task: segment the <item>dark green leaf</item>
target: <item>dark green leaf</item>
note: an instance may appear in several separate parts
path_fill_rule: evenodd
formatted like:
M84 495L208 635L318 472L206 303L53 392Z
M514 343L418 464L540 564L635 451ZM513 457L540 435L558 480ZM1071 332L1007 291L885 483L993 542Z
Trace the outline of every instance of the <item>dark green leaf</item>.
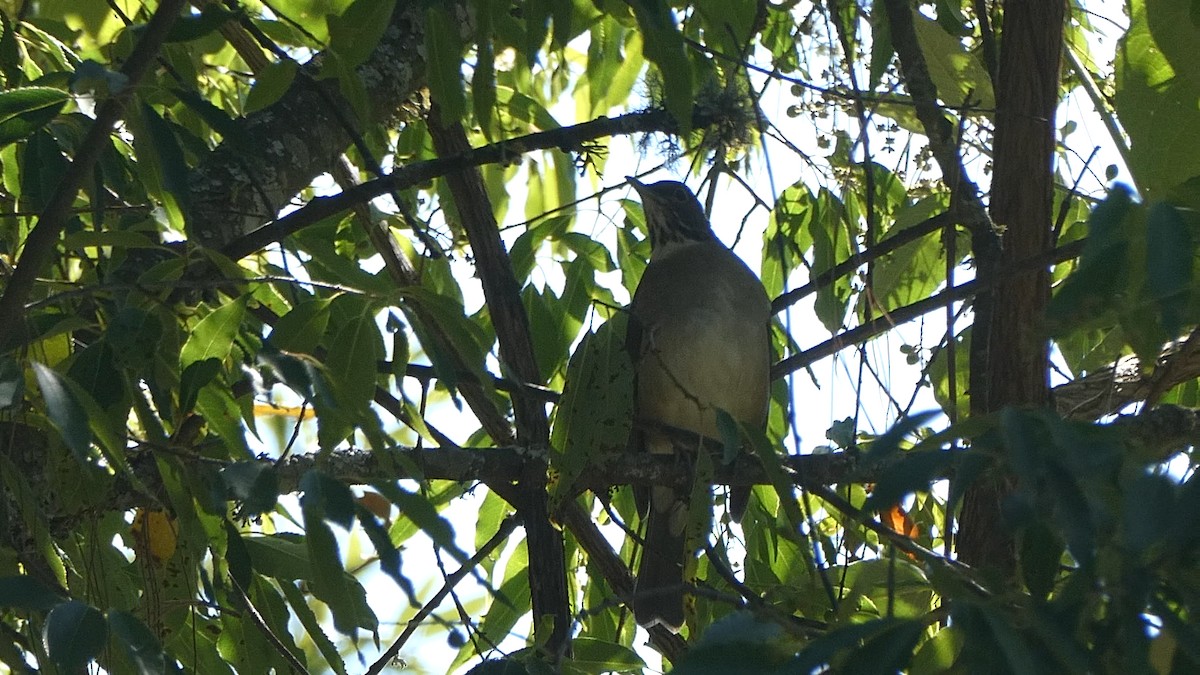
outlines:
M466 563L469 557L455 543L454 530L448 521L438 514L430 500L422 495L411 493L397 486L384 492L385 496L396 505L402 515L410 520L432 539L435 545L452 554L459 562ZM385 486L377 485L382 491Z
M1046 598L1053 589L1054 582L1058 575L1063 553L1063 547L1060 541L1043 521L1035 520L1019 533L1018 538L1022 578L1031 595L1040 600Z
M364 412L375 393L378 362L384 356L381 349L382 341L378 327L371 313L360 313L341 326L334 337L325 361L326 369L338 395L339 405L351 414Z
M0 410L9 409L21 403L24 392L24 373L20 363L14 358L8 355L0 355Z
M129 612L114 609L107 612L107 620L109 628L118 643L124 648L126 653L137 669L138 675L161 675L178 672L174 659L166 655L161 644L149 628L139 619Z
M1177 335L1184 324L1191 322L1191 317L1186 316L1193 276L1193 257L1195 246L1189 225L1174 206L1160 201L1150 207L1147 217L1146 281L1148 294L1158 305L1163 328L1170 335Z
M32 577L23 576L11 576L0 578L0 607L15 609L25 611L48 611L63 602L63 598L56 592Z
M863 641L871 639L908 622L897 619L874 619L862 623L845 625L830 630L822 636L806 644L799 654L780 671L784 673L811 673L820 669L824 665L829 663L837 653L843 650L856 647Z
M625 344L627 317L622 312L600 327L595 334L587 334L580 343L569 363L564 391L555 415L551 443L558 452L554 457L555 480L551 490L551 510L574 493L577 480L597 453L607 448L621 448L626 444L632 427L634 382L633 368Z
M891 675L898 672L903 672L913 658L913 651L927 628L924 622L915 620L899 622L890 626L864 643L861 648L854 650L839 668L839 672L861 675Z
M335 628L344 634L355 636L359 623L359 617L356 606L350 595L350 590L340 556L338 544L315 499L311 499L306 502L302 501L302 509L306 534L305 541L312 570L311 586L314 595L328 605L333 615Z
M360 504L356 504L356 511L359 522L375 548L378 556L381 570L394 580L409 599L410 603L414 606L420 606L411 581L403 575L401 568L402 560L398 549L392 542L387 530L375 517L369 510Z
M203 6L200 13L180 17L175 20L164 40L167 43L189 42L205 36L219 29L221 25L227 21L237 19L241 13L230 9L219 3L210 3ZM132 28L133 33L139 40L147 27L146 25L137 25Z
M41 212L67 168L67 162L57 141L46 130L38 130L32 136L24 149L20 176L21 182L21 203L25 208Z
M946 478L959 458L956 454L939 449L915 450L904 454L892 461L886 463L874 488L863 506L864 511L884 510L899 503L908 494L930 490L933 482Z
M253 569L251 556L240 533L227 519L224 526L226 537L226 549L225 560L228 566L230 576L237 587L248 594L251 585Z
M212 357L193 362L183 369L180 382L179 403L179 413L190 413L195 407L200 390L217 376L221 368L221 361L217 358Z
M1124 546L1133 554L1144 554L1157 545L1165 543L1171 534L1171 516L1176 504L1173 484L1169 478L1160 474L1140 472L1128 479L1125 485L1121 530Z
M308 559L308 551L302 537L298 535L279 534L267 536L252 535L243 538L243 543L250 557L253 569L266 576L283 581L307 580L312 578L312 569Z
M320 624L308 603L306 596L292 583L281 583L280 588L293 612L333 671L338 675L346 675L345 664L337 649Z
M880 461L889 458L900 451L902 441L914 431L918 430L924 423L936 415L938 411L925 411L906 416L899 420L886 432L875 440L870 446L866 456L870 461Z
M108 627L103 615L96 609L82 602L71 600L52 609L47 617L43 632L43 643L47 653L53 662L65 672L73 672L81 670L93 659L99 655L106 641Z
M355 513L355 502L353 494L344 483L316 469L310 469L301 477L300 488L303 492L301 503L306 513L318 514L323 518L335 523L348 530L353 524Z
M69 388L65 380L49 367L36 362L30 362L45 403L47 415L61 435L65 443L79 461L85 463L90 461L90 451L92 434L86 412Z
M0 29L4 30L0 40L0 73L4 75L6 88L13 89L17 87L24 81L24 74L20 66L21 57L17 38L11 22L6 13L0 12Z

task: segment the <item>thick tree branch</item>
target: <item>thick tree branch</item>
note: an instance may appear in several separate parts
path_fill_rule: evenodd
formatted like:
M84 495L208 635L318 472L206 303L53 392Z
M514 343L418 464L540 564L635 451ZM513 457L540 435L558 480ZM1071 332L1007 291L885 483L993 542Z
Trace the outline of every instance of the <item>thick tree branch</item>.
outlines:
M240 119L222 144L194 167L189 185L189 234L193 243L219 249L276 216L283 206L320 174L327 172L352 141L351 133L372 123L389 119L421 89L425 75L423 3L401 0L393 13L391 22L371 56L354 71L370 94L371 120L358 120L354 109L341 93L336 78L317 80L324 57L318 54L301 68L292 87L274 104ZM461 3L455 3L452 12L461 9Z
M447 174L446 179L454 199L453 207L470 243L489 313L496 332L500 359L521 381L541 384L542 378L536 362L528 317L521 301L519 283L502 240L481 175L474 167ZM535 634L547 629L545 619L553 620L544 642L547 653L553 656L568 653L571 620L562 537L549 520L545 472L527 472L519 482L518 502L512 503L524 520L530 564L529 575ZM549 427L544 402L517 392L512 398L518 442L528 447L544 448L549 446ZM428 119L428 127L436 152L442 156L457 156L470 151L470 146L460 122L441 119L440 108L435 104Z

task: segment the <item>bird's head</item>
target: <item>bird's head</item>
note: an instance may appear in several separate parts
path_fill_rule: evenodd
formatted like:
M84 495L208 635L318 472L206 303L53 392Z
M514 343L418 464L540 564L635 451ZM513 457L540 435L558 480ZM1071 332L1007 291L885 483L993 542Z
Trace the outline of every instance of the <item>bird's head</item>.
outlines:
M643 183L632 176L626 178L640 195L653 249L658 250L670 244L710 240L714 237L709 221L696 197L687 186L677 181L662 181L651 184Z

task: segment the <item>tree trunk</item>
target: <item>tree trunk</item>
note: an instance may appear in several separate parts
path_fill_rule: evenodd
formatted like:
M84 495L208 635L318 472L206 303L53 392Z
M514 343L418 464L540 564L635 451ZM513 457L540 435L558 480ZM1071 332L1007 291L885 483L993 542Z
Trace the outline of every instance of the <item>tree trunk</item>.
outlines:
M1052 229L1053 161L1065 4L1064 0L1010 0L1004 4L1001 53L996 85L997 107L993 156L994 169L990 207L995 231L975 230L972 241L980 280L998 277L1007 266L1047 250ZM1045 269L1011 278L976 297L970 369L970 399L972 415L992 413L1006 406L1044 407L1049 403L1047 375L1048 346L1038 324L1049 297L1049 275ZM1008 477L992 474L973 486L965 495L959 524L958 555L964 562L1012 578L1016 569L1016 551L1012 535L1004 529L1001 506L1011 487Z

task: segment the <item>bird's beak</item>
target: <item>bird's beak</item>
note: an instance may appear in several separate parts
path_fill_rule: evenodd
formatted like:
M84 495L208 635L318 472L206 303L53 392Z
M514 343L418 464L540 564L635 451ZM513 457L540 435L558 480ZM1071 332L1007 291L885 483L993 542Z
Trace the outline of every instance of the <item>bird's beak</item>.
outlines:
M635 177L631 176L626 176L626 178L629 183L638 193L644 197L643 189L646 187L646 184L642 182Z

